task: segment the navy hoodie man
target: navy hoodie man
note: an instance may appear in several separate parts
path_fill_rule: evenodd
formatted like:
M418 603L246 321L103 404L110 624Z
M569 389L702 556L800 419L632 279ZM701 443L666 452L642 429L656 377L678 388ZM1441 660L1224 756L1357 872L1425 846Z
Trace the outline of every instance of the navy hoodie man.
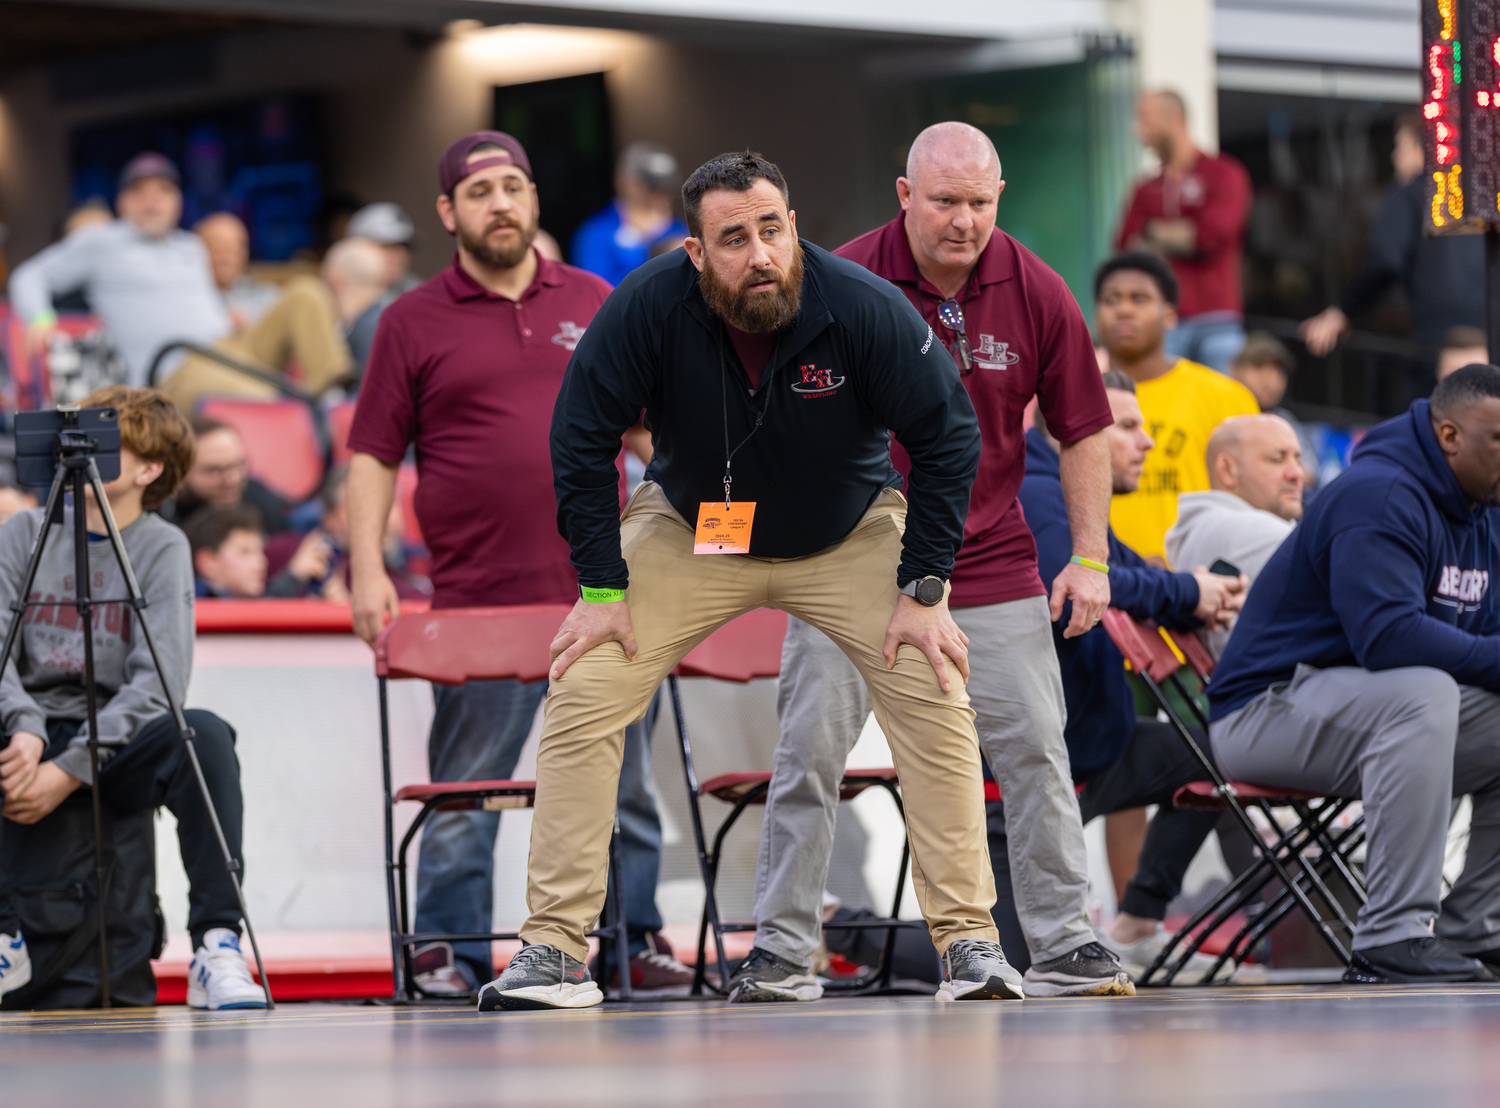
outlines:
M1473 364L1456 372L1405 415L1374 428L1359 446L1350 469L1320 495L1300 526L1264 567L1222 659L1211 692L1212 746L1227 776L1241 780L1363 799L1366 818L1368 900L1359 913L1347 982L1495 980L1487 967L1500 965L1500 675L1500 625L1489 588L1495 552L1497 488L1500 484L1500 368ZM1451 799L1472 793L1474 815L1465 872L1440 906L1441 872Z
M1179 893L1187 869L1219 815L1172 808L1172 796L1179 787L1205 777L1203 768L1167 723L1137 718L1121 655L1102 625L1074 638L1063 637L1066 617L1053 626L1067 710L1065 739L1085 823L1099 815L1155 804L1160 808L1148 831L1137 870L1120 903L1117 932L1125 941L1105 940L1129 972L1140 975L1161 950L1165 937L1159 926L1169 902ZM1134 617L1185 630L1219 622L1239 608L1244 582L1204 572L1174 572L1153 567L1108 531L1111 603ZM1036 545L1041 573L1057 573L1073 550L1057 450L1040 428L1026 434L1026 473L1018 495ZM1143 459L1151 447L1130 377L1113 371L1104 376L1114 423L1108 430L1114 493L1131 493L1138 486ZM1004 942L1008 925L1000 920L1010 883L1002 804L991 803L988 814L990 853L1000 899L995 911ZM1214 960L1196 957L1173 981L1181 985L1197 984Z

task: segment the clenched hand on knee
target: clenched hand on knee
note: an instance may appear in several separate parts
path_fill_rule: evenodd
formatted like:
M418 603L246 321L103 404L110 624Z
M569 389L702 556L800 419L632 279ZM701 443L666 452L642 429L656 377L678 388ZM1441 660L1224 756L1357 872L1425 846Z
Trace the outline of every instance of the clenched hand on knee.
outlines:
M550 678L558 680L578 657L597 646L612 641L621 642L628 660L634 661L638 652L627 604L623 600L597 604L580 599L562 624L550 647L550 656L553 662Z
M945 601L928 608L911 597L902 595L887 629L883 653L889 669L894 669L899 647L903 642L913 645L925 655L935 672L939 685L944 692L951 692L952 684L944 655L952 661L966 684L970 675L967 657L968 638L953 620Z

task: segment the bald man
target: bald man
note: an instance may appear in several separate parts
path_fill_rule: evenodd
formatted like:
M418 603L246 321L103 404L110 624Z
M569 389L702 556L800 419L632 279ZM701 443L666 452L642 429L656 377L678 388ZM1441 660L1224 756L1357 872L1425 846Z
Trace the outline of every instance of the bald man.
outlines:
M239 217L229 212L217 212L204 217L193 228L206 247L214 281L229 310L234 330L239 332L256 322L274 305L281 295L281 289L273 283L257 280L248 273L250 250L248 229Z
M1130 979L1096 938L1085 912L1087 877L1082 828L1063 736L1065 708L1051 622L1062 619L1071 638L1095 626L1109 602L1107 521L1112 481L1105 430L1113 421L1086 323L1062 278L994 224L1003 185L999 155L984 133L963 123L941 123L918 134L896 188L902 211L894 220L837 250L900 288L953 358L979 417L983 449L948 601L954 619L967 637L971 671L967 688L987 762L1005 800L1008 846L995 870L1001 902L997 920L1006 954L1024 974L1025 996L1132 994ZM826 636L793 618L785 640L778 699L781 733L763 830L758 878L756 949L731 984L731 1001L815 1000L823 991L812 974L841 775L871 707L856 670ZM1051 583L1040 579L1035 545L1016 499L1026 462L1022 414L1034 396L1060 449L1060 466L1075 555ZM904 473L909 463L898 445L893 460Z
M1168 353L1229 373L1232 360L1245 341L1240 265L1251 199L1250 180L1245 168L1229 155L1204 153L1191 139L1183 99L1170 89L1143 92L1136 105L1136 131L1141 143L1155 152L1162 166L1159 175L1141 182L1134 192L1118 234L1118 249L1147 250L1168 260L1182 289L1178 325L1168 337Z
M1263 414L1233 417L1220 423L1211 435L1205 452L1211 490L1180 495L1177 520L1164 539L1168 556L1173 566L1212 566L1223 560L1254 582L1269 558L1290 534L1303 512L1304 473L1299 439L1290 424L1279 416ZM1202 636L1216 658L1222 653L1231 632L1215 628Z

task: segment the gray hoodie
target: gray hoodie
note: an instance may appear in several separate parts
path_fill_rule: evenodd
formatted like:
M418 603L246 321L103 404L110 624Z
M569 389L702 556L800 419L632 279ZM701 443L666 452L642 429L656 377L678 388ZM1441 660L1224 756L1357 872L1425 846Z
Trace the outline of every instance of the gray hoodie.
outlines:
M1165 536L1165 550L1171 565L1179 571L1190 571L1199 564L1210 568L1220 559L1232 564L1248 577L1251 586L1270 557L1292 531L1295 524L1269 512L1254 507L1234 494L1217 490L1181 494L1178 499L1178 519ZM1216 630L1200 634L1216 659L1228 641L1230 631Z
M170 711L144 638L135 625L136 615L123 603L127 587L108 541L90 541L91 597L118 602L98 605L94 612L94 645L101 765L132 739L146 723ZM0 723L6 734L21 730L45 737L47 719L86 719L83 639L75 609L59 604L28 609L19 641L0 681ZM148 604L146 612L174 699L181 705L190 676L194 638L193 577L188 543L181 530L148 512L122 531L125 547ZM43 512L40 508L15 514L0 531L0 641L14 616L9 607L19 588ZM74 554L72 512L67 510L63 526L51 528L30 600L74 600ZM86 724L56 761L58 767L86 783L91 780Z

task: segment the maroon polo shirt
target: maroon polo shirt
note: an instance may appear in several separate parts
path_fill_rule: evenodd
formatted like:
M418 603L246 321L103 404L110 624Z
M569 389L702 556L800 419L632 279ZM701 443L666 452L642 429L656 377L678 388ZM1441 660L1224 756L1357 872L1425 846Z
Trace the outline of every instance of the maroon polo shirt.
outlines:
M973 355L973 371L962 376L980 421L982 451L961 547L952 576L951 606L968 607L1000 603L1048 593L1038 573L1036 549L1017 498L1025 467L1024 411L1034 395L1053 435L1066 444L1083 438L1113 423L1087 324L1063 278L998 227L979 259L968 288L958 294ZM919 274L907 239L903 214L835 251L895 284L924 315L936 336L948 346L962 370L956 338L938 319L937 308L944 297ZM904 474L910 466L898 443L893 448L894 462Z
M558 534L549 441L553 408L570 354L611 288L594 274L539 257L538 275L517 302L490 294L459 267L458 262L397 300L383 313L363 380L348 444L394 466L414 442L418 475L414 507L431 556L434 608L575 602L578 595L567 543Z
M1140 183L1133 194L1118 235L1117 247L1124 250L1134 237L1143 233L1148 220L1155 218L1187 218L1195 224L1197 252L1192 257L1168 259L1180 285L1179 315L1184 319L1210 312L1242 312L1241 261L1252 197L1251 181L1243 165L1230 156L1201 154L1191 170L1180 179L1161 174Z

